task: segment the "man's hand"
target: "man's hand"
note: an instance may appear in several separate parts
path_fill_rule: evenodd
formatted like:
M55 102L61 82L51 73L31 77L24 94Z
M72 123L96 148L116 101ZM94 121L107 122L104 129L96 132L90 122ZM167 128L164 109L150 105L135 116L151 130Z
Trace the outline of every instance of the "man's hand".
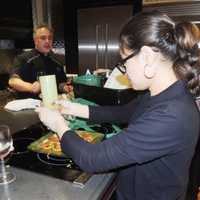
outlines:
M32 85L32 93L38 94L41 90L41 87L39 82L37 81L35 81Z

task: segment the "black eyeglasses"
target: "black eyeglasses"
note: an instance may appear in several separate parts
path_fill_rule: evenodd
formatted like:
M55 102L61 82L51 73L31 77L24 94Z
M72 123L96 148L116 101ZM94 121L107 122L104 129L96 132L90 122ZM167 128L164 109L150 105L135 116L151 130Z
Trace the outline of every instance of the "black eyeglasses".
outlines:
M128 60L133 57L139 52L137 51L134 52L125 58L123 59L118 63L117 64L115 67L123 74L127 73L126 72L126 66L124 65L127 61Z

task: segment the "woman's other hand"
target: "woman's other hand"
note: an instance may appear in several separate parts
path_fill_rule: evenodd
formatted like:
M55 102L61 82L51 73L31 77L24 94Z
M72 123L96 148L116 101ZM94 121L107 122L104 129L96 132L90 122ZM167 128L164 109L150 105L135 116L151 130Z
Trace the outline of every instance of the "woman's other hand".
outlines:
M55 101L55 104L59 106L59 110L62 114L75 116L85 118L89 118L89 109L87 105L83 105L78 103L73 103L69 101L65 100L59 100Z

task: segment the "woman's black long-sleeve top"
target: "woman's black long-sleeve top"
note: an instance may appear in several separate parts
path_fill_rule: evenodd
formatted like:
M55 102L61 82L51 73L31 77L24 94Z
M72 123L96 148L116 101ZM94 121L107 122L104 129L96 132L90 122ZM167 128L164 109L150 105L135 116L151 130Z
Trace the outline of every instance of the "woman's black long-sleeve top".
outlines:
M189 168L198 138L199 132L199 113L193 98L188 91L183 81L178 81L156 96L152 96L148 93L124 106L90 107L89 112L90 120L97 122L128 122L128 126L119 134L98 144L90 144L84 141L75 135L73 131L67 131L63 136L61 140L62 150L72 157L73 159L83 170L91 172L102 172L118 168L119 170L117 197L121 200L183 200L185 195L188 179Z

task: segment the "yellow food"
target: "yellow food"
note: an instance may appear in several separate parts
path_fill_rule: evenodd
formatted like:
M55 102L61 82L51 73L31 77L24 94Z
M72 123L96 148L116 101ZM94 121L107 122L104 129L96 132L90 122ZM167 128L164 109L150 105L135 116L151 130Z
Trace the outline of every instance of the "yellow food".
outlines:
M61 148L60 143L54 143L54 148L53 146L54 151L59 152L61 152Z
M59 156L63 155L61 148L60 142L58 136L55 134L50 134L46 136L45 135L45 139L40 139L39 143L38 141L37 144L37 148L35 148L40 150L38 151L45 153L49 155L55 155ZM97 136L93 133L86 131L78 131L80 130L76 131L77 134L86 141L90 143L95 143Z
M40 143L40 148L46 151L47 151L48 154L54 153L58 153L61 154L61 148L59 139L56 134L50 136L49 137Z
M93 137L92 135L86 132L79 132L78 135L86 141L88 142L92 142L94 138Z

